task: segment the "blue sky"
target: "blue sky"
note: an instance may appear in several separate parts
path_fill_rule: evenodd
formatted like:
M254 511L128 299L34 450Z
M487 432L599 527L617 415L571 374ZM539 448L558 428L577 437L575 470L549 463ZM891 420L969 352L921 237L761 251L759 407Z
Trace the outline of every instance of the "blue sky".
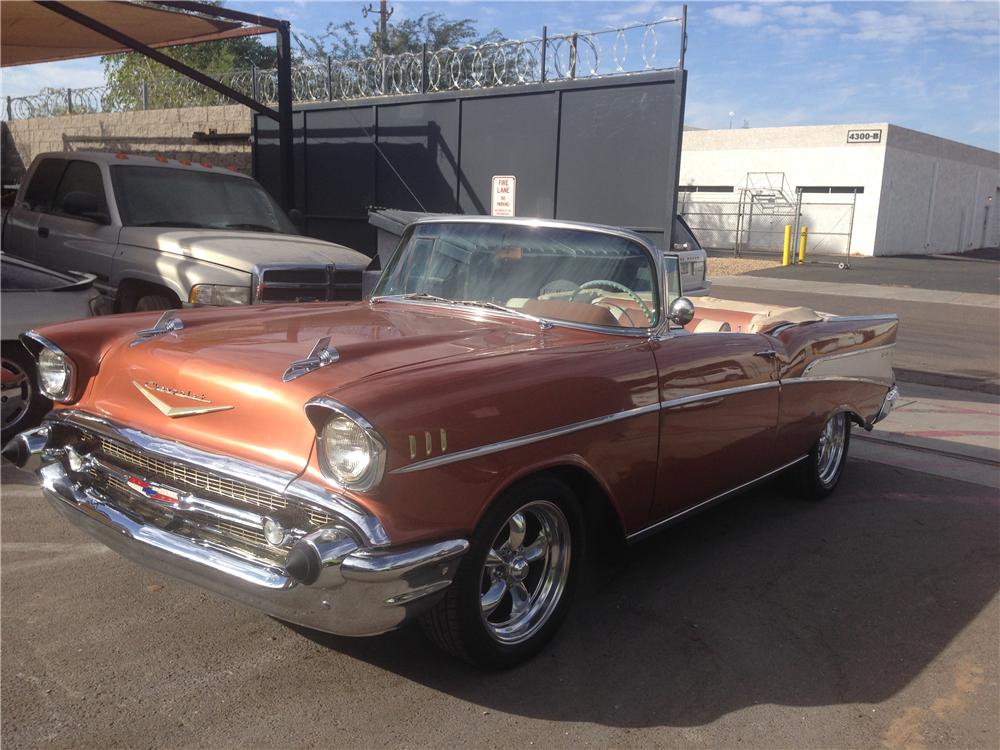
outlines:
M751 127L884 121L1000 151L1000 2L837 2L689 3L687 68L689 72L687 125L709 128L729 128L731 111L735 127L747 120ZM435 11L450 17L474 19L483 33L497 27L505 37L518 39L539 35L544 24L554 33L601 29L678 14L677 2L417 2L394 1L395 19ZM229 7L290 19L294 32L317 33L329 23L352 19L363 25L374 22L361 17L362 1L342 2L295 1L249 2L230 0ZM45 86L76 87L99 85L104 81L98 59L4 69L0 83L3 95L28 95Z

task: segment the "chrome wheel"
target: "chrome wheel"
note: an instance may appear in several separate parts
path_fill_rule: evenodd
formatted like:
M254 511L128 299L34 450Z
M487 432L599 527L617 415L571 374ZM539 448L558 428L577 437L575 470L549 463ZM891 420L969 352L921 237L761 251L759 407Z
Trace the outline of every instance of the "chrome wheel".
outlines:
M818 480L825 486L829 485L836 479L844 455L847 423L845 413L837 413L826 424L818 442L817 467Z
M2 426L5 431L17 425L24 417L31 405L33 390L31 378L27 372L15 362L6 358L2 358L2 379L0 379L0 418L2 418Z
M560 507L549 501L534 501L524 505L511 515L495 537L488 551L481 574L480 603L481 616L491 637L502 644L518 644L531 638L545 623L557 608L568 581L571 557L571 534L569 522Z

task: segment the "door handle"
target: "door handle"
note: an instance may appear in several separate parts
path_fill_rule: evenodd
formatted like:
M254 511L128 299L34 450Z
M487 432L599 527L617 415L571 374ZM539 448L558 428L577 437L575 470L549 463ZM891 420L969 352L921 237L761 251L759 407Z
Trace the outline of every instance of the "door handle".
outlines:
M39 226L37 230L38 236L46 239L49 235L49 228L45 227Z
M770 350L766 350L760 351L755 353L754 356L761 357L769 359L775 359L777 356L777 352L772 349Z

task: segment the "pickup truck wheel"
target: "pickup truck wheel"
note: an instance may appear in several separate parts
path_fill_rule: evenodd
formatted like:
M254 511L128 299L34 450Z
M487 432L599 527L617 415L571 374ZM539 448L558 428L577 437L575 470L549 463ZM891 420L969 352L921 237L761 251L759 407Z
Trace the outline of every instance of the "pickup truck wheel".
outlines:
M181 308L180 301L174 293L156 285L130 281L125 281L120 288L116 311L122 313L155 311Z
M51 401L38 394L35 364L31 356L19 342L7 342L2 345L2 355L0 359L0 374L2 378L0 394L0 408L2 408L2 434L0 440L4 445L19 432L36 426L51 408Z
M819 438L807 457L799 466L799 485L800 493L806 500L822 500L834 490L841 478L846 461L849 447L851 431L851 423L847 414L842 412L834 415L827 421Z
M568 609L578 581L583 557L584 525L578 503L569 487L554 477L541 476L521 482L502 496L487 512L471 539L471 545L443 599L421 619L426 634L439 646L473 665L492 668L511 667L537 653L557 630Z

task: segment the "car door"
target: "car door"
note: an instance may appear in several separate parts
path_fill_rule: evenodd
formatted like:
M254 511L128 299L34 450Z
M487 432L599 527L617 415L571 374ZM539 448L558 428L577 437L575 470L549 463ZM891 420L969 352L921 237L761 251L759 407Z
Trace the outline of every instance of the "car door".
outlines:
M713 332L693 333L678 329L652 340L658 371L660 407L660 439L656 497L650 519L652 523L683 512L753 480L774 469L779 405L779 384L775 353L767 336L754 333ZM664 291L668 305L675 299L680 283L676 259L668 258Z
M79 160L69 160L52 198L50 209L38 219L34 258L40 263L56 269L81 271L95 274L102 279L109 278L120 229L111 225L104 178L97 163ZM84 213L79 211L80 196L92 196L91 204Z
M66 164L65 160L58 158L44 158L37 163L27 176L27 183L23 191L8 213L4 224L3 241L3 251L27 259L36 260L36 243L38 239L38 223L44 213L48 211Z

